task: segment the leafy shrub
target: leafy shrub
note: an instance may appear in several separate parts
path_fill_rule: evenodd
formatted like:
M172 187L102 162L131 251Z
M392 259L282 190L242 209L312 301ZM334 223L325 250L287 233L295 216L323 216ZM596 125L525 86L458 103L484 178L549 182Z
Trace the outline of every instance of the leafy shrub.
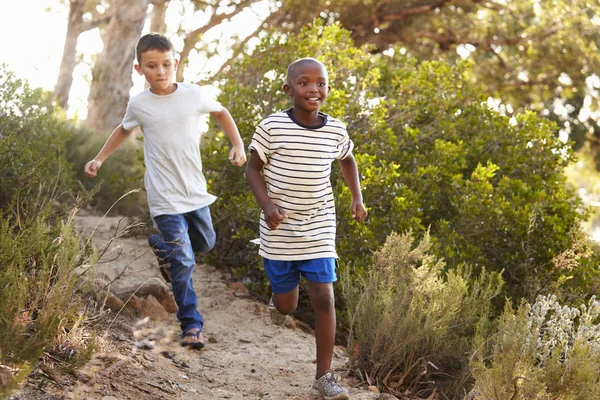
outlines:
M72 168L66 157L66 145L73 135L73 128L56 116L48 100L48 94L39 89L35 90L30 89L27 83L15 77L14 73L0 65L0 174L2 181L0 188L0 210L9 208L17 190L27 181L22 179L34 168L39 179L39 185L34 188L55 198L64 200L73 184ZM34 192L30 194L35 197L45 197Z
M508 302L499 320L498 331L487 340L481 338L473 365L473 375L476 381L473 389L470 394L471 399L501 400L516 399L531 400L540 399L564 399L591 400L600 398L600 327L598 323L599 309L594 297L577 309L561 305L555 296L542 296L538 297L532 305L523 300L515 311Z
M75 268L88 261L88 251L80 242L73 228L72 220L76 209L83 203L81 198L74 200L72 195L73 175L70 164L66 158L66 144L76 130L53 113L42 91L29 89L27 83L16 79L12 73L3 70L0 74L0 170L2 174L2 185L0 189L0 273L2 280L0 293L0 394L7 394L16 387L38 361L41 355L48 350L68 331L75 332L75 327L82 318L80 298L75 291ZM90 341L82 341L71 356L69 362L89 356Z
M89 178L84 174L83 169L85 163L94 158L105 142L107 138L99 135L93 131L81 128L72 138L67 145L67 158L72 163L76 177L86 190L90 191L98 184L99 189L89 204L104 214L113 206L111 212L122 215L144 216L148 214L146 198L144 191L127 196L115 204L115 201L125 194L135 189L140 189L144 188L143 177L145 170L143 163L143 152L140 141L135 142L130 140L125 143L107 160L103 164L95 178Z
M444 262L431 253L432 244L428 232L416 246L414 235L409 232L401 235L392 232L382 248L375 253L373 267L359 280L344 279L343 289L349 309L351 334L349 343L351 367L356 369L373 384L397 394L411 392L424 398L434 392L443 393L448 398L455 398L465 389L469 375L469 352L473 344L475 328L487 326L491 301L500 291L502 284L500 273L488 273L483 269L477 279L471 279L469 268L462 267L444 273Z
M350 194L336 167L332 176L338 214L337 243L341 269L357 277L367 272L373 252L381 247L390 233L411 230L418 236L430 229L434 252L445 260L449 270L464 264L472 265L474 274L485 269L503 273L505 294L518 301L523 296L530 300L550 289L548 285L559 274L552 263L553 258L572 247L574 233L587 216L576 193L566 188L563 169L574 161L570 146L557 139L557 125L529 112L509 118L489 109L480 88L469 81L470 65L466 62L450 65L443 62L418 62L397 47L376 56L354 46L349 33L337 25L325 26L316 23L295 36L267 35L251 56L244 57L232 67L222 85L221 101L232 113L239 126L244 142L248 144L258 121L270 113L292 106L281 90L287 65L297 57L313 56L322 60L329 69L332 91L323 110L347 123L350 136L354 141L364 198L370 215L364 224L355 223L349 215ZM259 262L249 241L257 236L259 211L241 171L228 165L223 135L214 126L205 143L204 163L210 190L221 198L213 207L218 233L217 256L221 262L245 270L257 271ZM577 271L569 271L562 284L573 283L572 277Z
M75 290L76 276L73 271L87 260L85 247L81 245L73 227L74 211L66 215L57 209L56 202L51 199L43 199L38 203L30 199L26 201L20 196L26 192L17 192L13 208L3 212L0 221L0 272L3 278L0 288L0 362L19 371L26 371L37 362L41 355L50 348L63 330L69 331L76 323L82 305ZM80 350L85 353L89 343L85 342ZM22 373L16 376L21 379L26 375ZM12 383L7 384L8 388L15 387ZM79 355L76 350L74 356Z

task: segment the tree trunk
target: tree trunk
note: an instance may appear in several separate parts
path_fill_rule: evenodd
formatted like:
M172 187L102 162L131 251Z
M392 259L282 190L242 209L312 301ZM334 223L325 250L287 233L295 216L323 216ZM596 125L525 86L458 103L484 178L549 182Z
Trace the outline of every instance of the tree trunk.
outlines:
M150 32L155 33L164 34L166 30L166 25L165 21L167 8L170 0L152 0L153 9L151 15L151 21Z
M76 64L76 47L78 37L83 30L83 17L86 0L71 0L70 4L69 13L68 25L61 63L58 77L53 94L54 101L65 110L68 104L69 94L73 80L73 74Z
M149 0L114 0L112 7L113 12L103 36L104 47L98 58L92 73L92 82L88 99L88 113L86 124L100 133L104 134L110 131L120 124L124 115L129 97L129 92L133 84L132 79L133 63L135 56L135 46L141 34L146 17Z

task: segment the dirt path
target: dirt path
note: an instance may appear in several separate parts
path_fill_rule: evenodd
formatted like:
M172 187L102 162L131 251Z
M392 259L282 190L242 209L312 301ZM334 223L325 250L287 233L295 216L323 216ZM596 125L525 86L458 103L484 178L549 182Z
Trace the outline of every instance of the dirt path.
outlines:
M125 305L119 315L115 312L106 312L95 325L101 339L99 348L90 362L70 378L52 376L40 370L14 399L85 399L98 400L133 399L138 400L153 399L289 399L304 400L321 398L313 394L310 387L315 370L314 336L309 331L294 327L282 327L271 324L266 305L249 298L243 287L230 284L223 273L208 265L198 264L194 273L194 281L199 297L199 308L205 319L204 337L207 344L205 349L197 351L181 347L178 341L178 324L174 314L166 312L153 297L141 298L141 310L135 311ZM141 285L160 285L169 290L160 277L155 258L150 252L145 238L123 237L112 241L110 248L95 267L98 279L109 282L118 277L110 286L113 293L121 294ZM114 217L101 218L81 213L77 220L77 227L84 237L91 237L99 248L124 224L122 219ZM346 350L338 346L335 350L333 369L342 376L346 375ZM376 399L379 394L351 387L351 398L359 400ZM343 378L344 385L348 388L357 382Z

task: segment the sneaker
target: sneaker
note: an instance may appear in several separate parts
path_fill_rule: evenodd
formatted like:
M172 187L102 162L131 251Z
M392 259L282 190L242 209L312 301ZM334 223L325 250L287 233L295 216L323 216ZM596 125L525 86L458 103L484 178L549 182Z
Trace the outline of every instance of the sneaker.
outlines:
M163 238L158 234L153 234L149 237L148 241L158 260L159 266L159 270L164 280L168 283L170 283L171 279L168 259L165 257L161 257L161 253L165 253L167 252L160 248L160 244Z
M268 308L271 320L273 324L278 325L283 325L287 319L287 315L281 314L276 308L273 302L273 298L271 297L270 299Z
M314 380L313 385L313 389L318 391L322 395L325 400L345 400L349 399L349 394L347 390L340 385L339 380L332 371L327 371L321 378Z

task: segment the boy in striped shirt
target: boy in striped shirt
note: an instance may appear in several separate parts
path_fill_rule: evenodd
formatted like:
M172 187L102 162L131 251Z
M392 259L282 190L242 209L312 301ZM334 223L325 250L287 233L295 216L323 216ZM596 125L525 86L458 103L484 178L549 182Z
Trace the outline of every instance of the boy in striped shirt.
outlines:
M331 165L334 160L338 160L344 178L352 194L351 214L360 223L368 216L362 200L356 163L352 154L353 144L349 137L344 122L318 111L329 94L328 75L325 65L313 58L300 58L288 66L284 92L293 100L293 108L270 115L260 122L253 136L246 173L249 184L262 210L260 220L260 254L263 258L265 270L270 280L273 294L270 306L272 321L283 324L287 315L297 309L300 275L305 276L309 282L309 294L315 315L315 330L317 353L317 369L313 387L321 393L326 400L348 399L348 392L339 383L330 369L335 341L336 317L335 313L333 284L337 279L335 269L338 256L335 249L336 220L334 199L330 181Z

